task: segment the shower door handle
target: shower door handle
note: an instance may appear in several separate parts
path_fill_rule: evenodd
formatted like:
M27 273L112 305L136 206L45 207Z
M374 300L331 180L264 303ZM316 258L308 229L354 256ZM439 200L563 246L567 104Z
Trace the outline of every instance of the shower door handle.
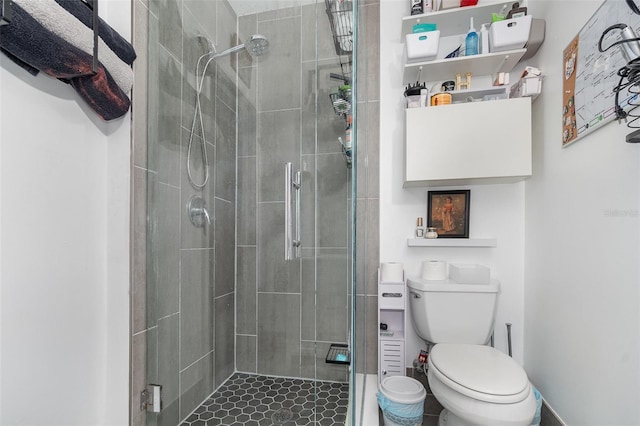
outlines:
M293 186L295 190L295 230L293 242L294 249L294 254L295 258L300 258L301 234L301 172L297 170L293 176L292 186Z
M285 260L292 260L300 257L300 247L301 243L300 236L300 200L301 174L299 170L294 174L292 170L292 163L288 161L285 165L285 240L284 254ZM294 207L293 202L293 189L295 189L295 213L292 211Z

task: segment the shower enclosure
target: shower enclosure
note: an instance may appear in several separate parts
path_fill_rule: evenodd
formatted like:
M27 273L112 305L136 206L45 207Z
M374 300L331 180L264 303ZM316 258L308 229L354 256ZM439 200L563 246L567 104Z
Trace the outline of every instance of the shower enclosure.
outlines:
M279 1L248 2L220 0L148 0L148 7L146 184L146 304L137 314L145 317L146 354L141 355L146 374L146 388L139 407L132 403L132 423L174 426L184 424L343 424L356 413L355 371L363 372L365 359L354 349L364 347L365 302L356 307L356 132L356 51L358 6L356 1L334 0L285 2ZM251 48L261 43L259 55L239 46ZM159 391L163 404L153 404L153 396Z

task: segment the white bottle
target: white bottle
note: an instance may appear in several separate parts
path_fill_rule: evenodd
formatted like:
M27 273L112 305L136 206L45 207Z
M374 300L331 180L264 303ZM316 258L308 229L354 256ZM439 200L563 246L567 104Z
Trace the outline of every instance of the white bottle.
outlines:
M480 34L480 52L481 54L485 54L489 53L489 38L488 25L490 24L485 23L481 25Z
M417 221L415 234L416 238L424 238L425 234L424 235L425 230L423 226L423 218L418 216Z

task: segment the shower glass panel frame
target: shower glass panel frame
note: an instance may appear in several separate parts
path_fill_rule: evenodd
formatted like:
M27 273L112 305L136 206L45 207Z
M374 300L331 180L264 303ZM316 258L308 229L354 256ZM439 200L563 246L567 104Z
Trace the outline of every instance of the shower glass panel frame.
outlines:
M146 425L189 424L208 412L219 415L212 407L221 402L215 392L223 389L241 405L243 387L257 382L268 388L292 387L296 393L312 382L306 405L272 398L271 404L260 404L265 418L280 421L306 419L314 425L331 416L337 425L348 418L355 424L356 326L355 290L356 170L356 100L357 1L337 0L342 8L352 7L353 49L349 54L337 54L325 0L300 2L292 7L238 15L228 0L148 0L147 101L147 150L146 305L137 313L146 319L146 382L163 386L160 412L146 411ZM288 161L301 178L298 194L300 241L297 258L284 260L284 166ZM270 42L268 53L255 58L237 46L258 33ZM346 345L350 367L342 358L326 360L332 345ZM332 96L348 92L353 101L347 109ZM349 404L334 404L336 394L348 395ZM344 148L351 122L351 152ZM194 182L204 182L206 162L210 178L201 187ZM201 85L199 114L196 94ZM235 416L245 416L241 407ZM270 389L256 389L266 395Z

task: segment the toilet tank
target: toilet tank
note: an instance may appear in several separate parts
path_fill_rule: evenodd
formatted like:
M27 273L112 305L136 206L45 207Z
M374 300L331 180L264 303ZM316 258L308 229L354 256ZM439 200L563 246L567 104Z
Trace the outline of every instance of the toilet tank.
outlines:
M449 280L439 281L429 281L418 278L408 278L410 313L414 329L422 339L432 343L453 343L486 344L490 339L494 326L500 285L498 281L493 280L488 284L459 284Z

